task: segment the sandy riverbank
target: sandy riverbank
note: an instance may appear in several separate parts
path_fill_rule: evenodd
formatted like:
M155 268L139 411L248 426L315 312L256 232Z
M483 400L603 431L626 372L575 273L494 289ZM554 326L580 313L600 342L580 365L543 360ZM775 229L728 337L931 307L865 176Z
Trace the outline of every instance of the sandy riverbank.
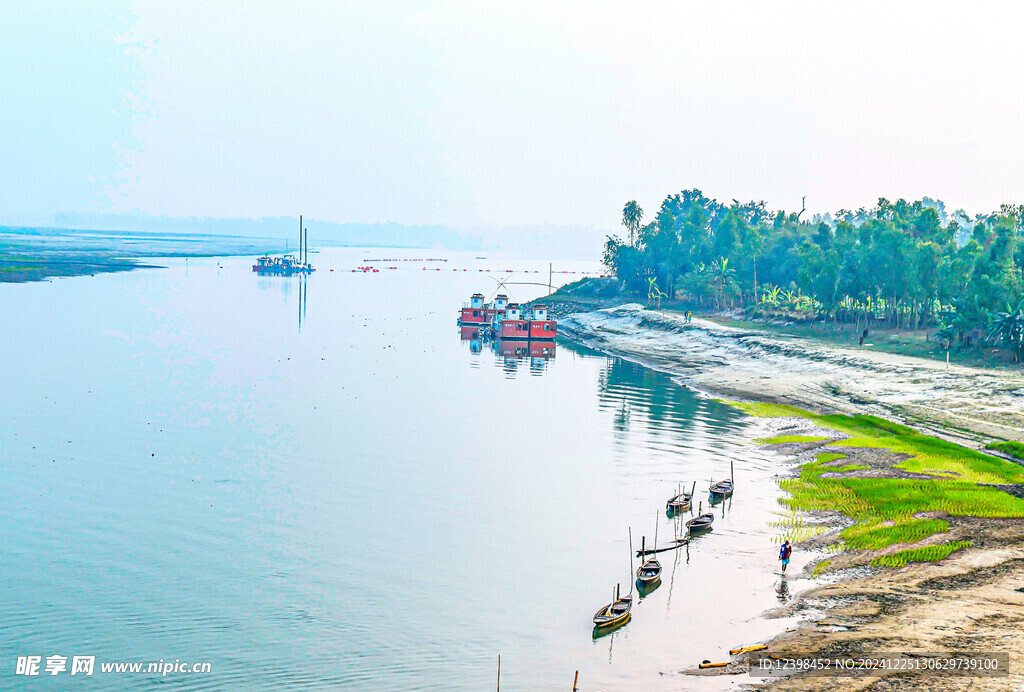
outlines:
M855 690L896 689L991 690L1024 689L1024 638L1017 636L1024 614L1024 520L951 516L945 513L915 514L914 518L948 520L949 531L924 538L913 547L968 540L973 544L938 562L911 563L899 568L871 567L871 559L910 547L900 543L880 549L826 553L850 520L837 512L816 512L813 519L832 528L798 545L800 551L821 550L821 558L830 560L819 585L801 594L775 615L814 615L795 632L782 634L756 655L868 655L886 652L1009 652L1012 677L936 677L934 673L867 678L794 677L771 682L771 690ZM715 396L787 404L822 413L873 413L976 448L994 438L1024 440L1024 372L984 370L883 353L851 349L724 326L698 319L686 324L679 315L627 306L560 316L560 328L572 338L590 346L676 374L687 385ZM824 440L770 445L774 451L792 463L794 472L838 439L835 433L803 418L772 418L772 430L781 435L818 437ZM841 464L859 467L853 474L869 478L926 478L895 467L907 457L883 449L844 447ZM730 666L700 673L744 675L739 681L756 689L764 686L746 675L746 663L741 656ZM1006 486L1006 491L1021 497L1023 486Z
M992 439L1024 440L1024 370L993 370L939 363L929 360L827 344L806 339L780 337L763 331L733 328L697 318L687 324L681 315L630 304L608 309L566 315L560 318L559 331L592 347L617 354L675 374L688 386L717 396L784 403L811 410L850 413L871 413L901 420L920 429L974 446Z

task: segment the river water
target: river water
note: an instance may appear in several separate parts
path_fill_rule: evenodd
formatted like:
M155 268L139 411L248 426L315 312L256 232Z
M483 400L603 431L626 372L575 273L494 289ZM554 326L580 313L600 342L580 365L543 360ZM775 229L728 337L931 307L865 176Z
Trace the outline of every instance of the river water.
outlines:
M313 257L319 271L308 280L257 277L248 270L252 258L168 259L166 268L0 287L3 376L0 380L0 531L0 688L28 682L15 674L18 657L96 657L94 676L39 675L30 684L60 690L149 688L160 675L100 673L99 662L209 661L211 673L162 676L171 689L492 690L500 654L502 690L568 690L578 669L581 690L718 689L746 681L683 677L677 671L785 629L789 622L760 616L800 586L777 575L777 463L748 443L758 432L752 420L635 364L560 341L553 358L504 357L489 345L460 339L456 310L477 289L490 297L501 278L514 300L546 293L547 264L446 253L447 262L422 262L424 251L332 249ZM592 637L591 618L617 585L630 588L629 527L635 550L642 534L663 544L681 529L664 514L664 500L694 481L706 507L708 480L727 476L735 461L735 498L715 508L714 530L683 549L662 554L663 584L634 606L632 622L607 637ZM380 257L377 274L348 271ZM596 270L590 263L559 263L558 270ZM579 275L555 274L555 285Z

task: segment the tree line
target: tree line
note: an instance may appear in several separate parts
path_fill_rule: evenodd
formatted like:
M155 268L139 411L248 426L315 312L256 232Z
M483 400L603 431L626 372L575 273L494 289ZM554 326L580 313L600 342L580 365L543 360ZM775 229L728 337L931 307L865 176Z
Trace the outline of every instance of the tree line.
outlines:
M1016 361L1024 358L1024 205L1003 205L997 212L969 216L961 210L947 214L943 203L926 197L917 201L879 199L876 207L802 218L804 212L769 211L764 201L724 204L693 188L665 198L653 220L644 221L644 212L635 201L625 203L622 219L627 238L608 237L602 259L630 291L649 296L663 296L717 310L740 308L752 316L829 321L860 326L881 325L897 329L936 329L936 337L947 345L969 345L976 334L1013 351Z

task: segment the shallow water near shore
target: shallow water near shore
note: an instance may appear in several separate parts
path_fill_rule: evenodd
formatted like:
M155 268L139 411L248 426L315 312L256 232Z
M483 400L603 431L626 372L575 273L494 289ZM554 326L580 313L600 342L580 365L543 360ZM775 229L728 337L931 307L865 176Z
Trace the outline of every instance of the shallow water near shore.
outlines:
M790 622L760 616L802 588L796 576L780 579L775 542L781 463L750 444L759 423L680 386L663 373L562 341L553 359L504 357L489 345L460 340L456 310L476 290L491 296L506 267L539 272L511 280L542 282L548 262L537 262L498 260L446 253L444 263L394 262L400 269L368 274L349 272L372 258L420 259L424 251L333 249L313 257L319 271L307 280L255 277L248 258L168 260L166 268L0 287L5 375L0 380L0 447L4 481L0 494L4 576L0 593L0 688L26 682L14 675L17 656L95 655L98 661L209 661L212 673L162 677L172 689L482 690L493 687L500 653L502 690L567 690L577 669L582 690L719 689L751 678L681 678L677 671L784 630ZM736 495L715 508L714 530L683 549L661 554L663 584L634 605L632 622L608 636L592 638L591 617L610 597L617 581L626 591L631 581L627 530L663 545L681 529L663 510L679 484L697 483L697 498L707 507L709 481L727 476L735 462ZM150 688L155 676L97 673L82 688ZM78 687L81 677L42 675L30 682L41 687ZM509 284L506 291L518 301L544 294L547 287ZM591 263L561 263L563 271L597 270Z

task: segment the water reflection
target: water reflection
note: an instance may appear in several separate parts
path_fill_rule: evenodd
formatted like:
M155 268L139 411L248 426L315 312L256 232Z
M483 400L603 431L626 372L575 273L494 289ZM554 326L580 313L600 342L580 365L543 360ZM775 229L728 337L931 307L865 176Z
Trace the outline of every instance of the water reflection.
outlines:
M303 324L306 320L308 287L309 278L304 275L288 276L258 275L256 284L260 291L268 292L277 291L285 303L290 303L294 286L296 294L296 308L298 329L301 333Z
M531 375L539 375L545 372L549 361L555 357L557 349L556 342L543 340L499 339L493 338L486 327L474 326L460 326L460 340L467 343L471 354L481 354L487 344L495 357L493 362L509 376L514 376L518 371L521 364L526 364Z
M776 591L778 599L781 603L787 603L790 599L790 593L788 581L784 576L776 586Z

